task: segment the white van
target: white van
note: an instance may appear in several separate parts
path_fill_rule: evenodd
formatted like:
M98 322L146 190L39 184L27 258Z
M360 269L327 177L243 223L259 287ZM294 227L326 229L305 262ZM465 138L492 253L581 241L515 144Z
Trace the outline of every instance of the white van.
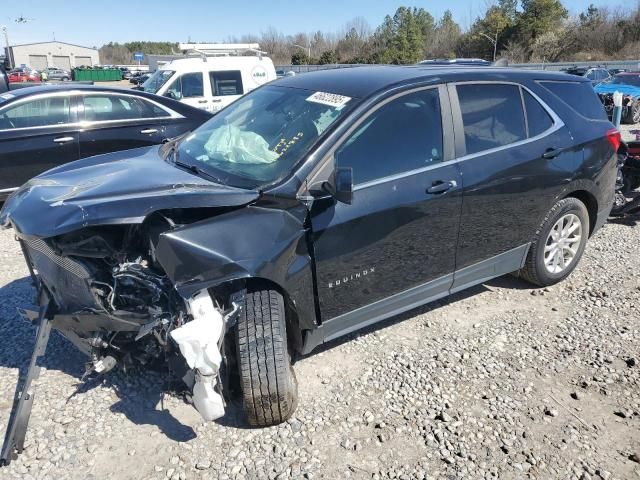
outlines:
M216 112L247 93L263 84L276 79L276 74L272 59L262 56L204 56L176 59L163 65L144 82L141 87L144 91L172 98L193 106L212 112Z

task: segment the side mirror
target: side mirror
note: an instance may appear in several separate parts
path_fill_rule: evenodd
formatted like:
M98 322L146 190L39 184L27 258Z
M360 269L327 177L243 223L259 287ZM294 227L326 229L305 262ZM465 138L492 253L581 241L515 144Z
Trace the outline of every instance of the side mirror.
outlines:
M327 182L325 185L331 195L338 201L347 204L351 204L353 196L353 172L351 167L336 167L334 171L333 182Z

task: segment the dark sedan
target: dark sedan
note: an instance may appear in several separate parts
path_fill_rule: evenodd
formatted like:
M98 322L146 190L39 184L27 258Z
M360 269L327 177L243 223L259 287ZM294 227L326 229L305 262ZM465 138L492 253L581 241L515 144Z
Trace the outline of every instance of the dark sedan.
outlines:
M86 85L30 87L0 94L0 201L29 179L53 167L81 158L105 153L158 144L196 128L210 118L211 114L204 111L173 100L138 91Z

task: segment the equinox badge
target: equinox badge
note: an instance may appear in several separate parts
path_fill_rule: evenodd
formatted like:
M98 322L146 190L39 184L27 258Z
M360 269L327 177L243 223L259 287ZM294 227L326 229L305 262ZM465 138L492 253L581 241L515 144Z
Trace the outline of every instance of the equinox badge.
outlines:
M369 274L375 273L375 267L371 267L336 280L328 283L328 288L332 288L340 286L352 281L368 275Z

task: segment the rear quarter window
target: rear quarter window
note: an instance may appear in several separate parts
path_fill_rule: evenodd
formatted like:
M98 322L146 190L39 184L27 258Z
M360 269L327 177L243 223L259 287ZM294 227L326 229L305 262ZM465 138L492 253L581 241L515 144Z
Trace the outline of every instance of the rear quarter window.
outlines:
M602 104L592 86L590 82L552 81L539 81L538 83L565 103L582 116L589 119L600 120L607 120L608 118Z

